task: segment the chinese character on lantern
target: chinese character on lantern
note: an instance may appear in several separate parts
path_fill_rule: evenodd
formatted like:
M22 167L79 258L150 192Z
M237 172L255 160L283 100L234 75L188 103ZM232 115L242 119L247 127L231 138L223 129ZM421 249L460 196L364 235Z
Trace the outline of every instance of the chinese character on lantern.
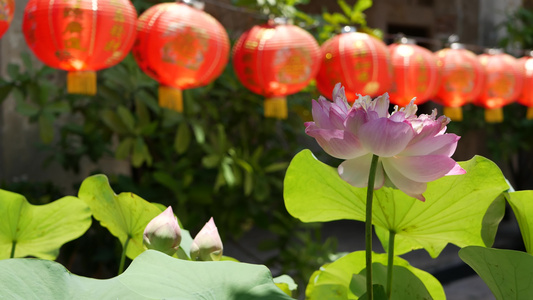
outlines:
M122 60L129 52L135 39L136 13L135 9L129 0L89 0L67 1L43 0L30 0L25 8L23 22L23 30L27 44L36 56L45 64L51 67L68 71L67 84L68 93L74 93L94 95L96 91L96 75L95 71L113 66Z
M533 119L533 89L531 88L533 85L533 51L528 51L527 55L519 59L518 60L518 64L523 76L524 82L522 90L518 100L519 103L527 107L528 107L526 115L527 119Z
M380 95L388 91L392 82L392 70L388 48L382 41L365 33L355 31L354 27L345 27L342 33L331 38L324 43L321 47L321 65L316 79L317 83L317 87L320 93L331 99L332 92L336 84L340 82L345 87L345 91L348 101L353 102L358 94L374 96Z
M436 58L432 52L422 47L416 45L414 40L403 37L398 41L400 42L389 45L389 49L393 68L393 83L389 92L391 103L401 106L407 106L413 98L416 98L414 104L421 104L427 101L436 94L440 78L440 74L437 65Z
M267 24L255 26L243 34L236 43L233 50L233 67L241 83L252 92L266 97L264 104L264 113L266 117L270 117L283 119L287 118L288 112L286 101L286 96L297 92L305 88L316 75L319 66L318 61L320 53L320 49L315 39L307 32L299 27L289 24L283 19L270 20Z
M500 49L487 49L486 53L479 55L479 59L485 71L486 77L485 84L479 97L473 103L485 108L485 121L495 123L503 121L503 107L515 101L518 97L522 89L523 80L522 73L519 68L515 58L505 53Z
M436 52L437 60L437 64L441 72L441 83L434 101L444 106L444 114L454 121L462 121L462 111L461 107L471 102L479 96L484 85L485 76L484 69L474 53L466 49L463 44L453 43L449 47Z
M138 18L137 39L133 48L133 52L135 59L142 70L151 77L159 82L159 102L160 106L183 112L182 90L204 86L208 84L221 74L229 58L229 39L225 30L219 22L210 15L200 9L192 6L197 2L191 2L190 4L180 3L163 3L152 6Z

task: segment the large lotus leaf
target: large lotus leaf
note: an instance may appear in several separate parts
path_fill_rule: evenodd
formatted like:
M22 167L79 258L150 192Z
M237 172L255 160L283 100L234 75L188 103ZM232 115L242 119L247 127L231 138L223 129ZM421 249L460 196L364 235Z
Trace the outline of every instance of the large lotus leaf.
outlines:
M331 263L323 266L311 276L306 291L306 297L309 299L329 299L333 300L338 299L358 299L356 295L350 290L350 285L355 274L360 274L366 268L365 251L355 251ZM436 300L445 298L444 290L439 281L430 274L424 271L411 266L407 261L399 257L394 257L394 265L400 267L401 271L396 277L404 275L406 271L413 274L422 282L425 289L415 290L419 286L411 284L412 292L417 295L423 295L429 292L432 298ZM397 278L393 280L393 291L405 292L405 280L401 278ZM387 265L387 254L381 254L373 253L373 266L376 262L382 265ZM386 280L383 272L377 272L373 279L374 283L385 285ZM399 294L392 299L402 299L403 294Z
M33 205L27 202L24 196L11 192L0 190L0 259L5 259L10 257L13 241L16 241L14 257L21 257L32 256L52 260L56 258L59 253L59 249L64 243L76 239L87 231L91 224L91 212L88 206L82 201L75 197L70 196L62 198L45 205Z
M130 299L134 300L149 299L130 290L121 283L117 277L105 280L100 280L78 276L71 273L58 262L36 259L26 259L18 258L16 259L8 259L0 261L0 288L2 296L8 299L80 299L84 300L95 299Z
M149 250L139 256L119 279L125 286L138 293L147 297L158 299L260 299L268 300L285 299L292 299L274 284L270 271L264 266L229 261L209 262L197 262L175 259L157 251Z
M129 237L126 255L131 259L133 259L145 250L143 243L143 233L146 226L152 219L161 213L160 208L156 205L149 202L132 193L126 192L116 195L111 188L106 175L95 175L85 179L82 183L78 196L88 204L95 218L115 236L124 244Z
M230 262L195 262L177 259L171 257L158 251L148 250L137 257L123 274L107 280L101 280L83 277L71 274L62 266L56 262L33 259L12 259L0 261L0 288L3 297L18 299L237 299L273 299L292 299L281 291L274 283L269 270L264 266Z
M500 300L528 300L533 299L533 256L528 253L512 250L507 250L487 248L476 246L470 246L464 248L459 251L460 258L476 271L477 274L481 277L491 290L495 297Z
M528 253L533 254L533 191L529 190L525 191L512 192L506 195L509 203L517 219L521 232L526 249Z
M491 221L483 218L493 202L508 186L500 170L494 163L483 157L477 156L470 160L459 164L468 172L464 175L447 176L428 184L427 190L424 194L426 201L422 202L408 196L399 190L386 187L374 191L373 223L376 227L376 231L386 250L389 230L396 232L395 253L400 255L414 249L425 248L432 257L437 257L447 243L453 243L461 247L469 245L486 245L493 240L497 223L503 212L503 201L498 201L491 215ZM339 177L336 169L322 163L315 158L309 150L304 150L294 157L287 171L284 183L284 195L286 208L291 215L305 222L321 222L344 219L365 221L366 188L354 188Z

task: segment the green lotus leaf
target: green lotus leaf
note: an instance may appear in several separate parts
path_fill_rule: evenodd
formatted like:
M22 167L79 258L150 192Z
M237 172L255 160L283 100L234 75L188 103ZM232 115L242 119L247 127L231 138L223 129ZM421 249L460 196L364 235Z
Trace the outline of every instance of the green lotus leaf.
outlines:
M424 194L426 201L422 202L408 196L400 190L384 187L374 192L373 223L376 228L376 233L387 250L389 230L396 232L395 254L400 255L415 249L423 248L433 257L437 257L448 242L461 247L472 245L491 246L499 220L503 215L504 200L497 197L509 188L499 168L491 161L478 155L470 160L459 164L468 172L464 175L446 176L428 184L427 190ZM305 222L322 222L345 219L365 221L366 188L354 188L340 178L336 169L318 161L309 150L303 150L294 157L287 171L284 183L284 195L286 208L291 215ZM491 207L489 217L484 218Z
M476 272L484 281L498 300L506 300L510 299L523 300L533 299L533 257L531 254L519 251L487 248L476 246L470 246L464 248L459 251L459 255L461 259L476 271Z
M99 221L102 226L107 228L113 235L119 239L123 246L129 238L126 255L131 259L133 259L145 250L143 243L143 235L146 225L155 217L161 213L159 206L151 203L132 193L126 192L116 195L111 188L106 175L95 175L87 178L83 181L79 191L79 198L85 201L90 208L95 219Z
M3 297L10 299L169 299L228 299L243 300L247 299L282 300L292 299L275 286L269 270L264 266L232 262L228 261L220 262L195 262L177 259L157 251L147 250L136 258L125 272L118 276L110 279L102 280L83 277L72 274L57 262L35 259L10 259L0 261L0 288Z
M519 191L510 193L506 195L506 197L517 219L526 249L529 254L533 254L533 191L529 190L524 191Z
M91 225L91 211L85 203L76 197L68 196L44 205L31 205L24 196L0 189L0 259L5 259L10 257L14 241L15 247L14 257L21 257L32 256L40 258L54 260L58 256L60 247L66 242L76 239L85 233Z
M366 260L365 251L357 251L344 256L332 263L324 265L317 271L311 277L306 290L306 297L311 300L316 299L358 299L357 293L360 297L361 284L353 281L365 274ZM424 271L411 266L407 261L399 257L394 257L394 270L392 299L429 299L423 297L429 294L433 300L446 299L443 288L439 281L430 274ZM381 254L373 253L373 266L376 266L372 283L386 286L386 274L387 254Z

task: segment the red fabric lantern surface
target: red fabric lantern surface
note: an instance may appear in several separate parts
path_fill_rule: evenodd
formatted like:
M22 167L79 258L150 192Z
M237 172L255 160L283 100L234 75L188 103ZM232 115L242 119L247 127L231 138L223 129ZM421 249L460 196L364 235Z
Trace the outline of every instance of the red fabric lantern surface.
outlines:
M404 107L416 96L415 104L421 104L427 101L436 94L440 79L440 75L437 66L437 62L436 58L432 52L422 47L416 45L413 39L402 38L399 42L389 45L389 49L393 68L393 82L389 93L391 103Z
M45 64L51 67L68 71L67 88L69 93L96 94L96 76L95 71L113 66L122 60L129 52L135 39L136 11L129 0L30 0L25 9L22 28L28 45L37 57Z
M480 95L473 103L485 108L485 120L488 122L499 122L503 121L503 114L502 107L515 101L518 97L522 89L523 83L523 79L522 74L515 58L505 53L499 49L488 49L486 53L478 56L482 66L483 66L486 74L486 82Z
M533 82L533 51L530 51L527 56L521 57L523 58L518 59L518 64L520 69L521 69L524 81L523 87L520 95L518 99L518 102L523 105L528 107L527 112L527 119L533 119L533 88L532 90Z
M14 13L15 9L15 4L14 0L0 0L0 37L2 37L9 27L10 24L13 18Z
M441 72L441 83L434 101L444 106L444 114L453 120L459 121L462 120L462 111L461 107L471 102L479 96L483 88L485 77L484 69L477 57L474 53L464 48L463 44L453 43L449 47L436 52L437 60L437 64Z
M391 85L392 81L392 66L390 63L390 56L387 46L380 40L364 33L351 31L342 33L331 38L324 43L321 47L321 65L316 79L319 92L330 99L335 85L340 82L345 88L346 96L349 102L353 102L356 98L356 94L369 95L373 97L387 92Z
M159 102L160 106L179 111L183 110L182 90L204 86L211 82L222 73L228 61L230 48L228 35L220 23L210 15L200 10L183 3L162 3L151 7L139 17L136 42L133 48L133 54L140 68L147 74L160 83L159 92Z
M315 76L319 68L318 60L320 56L320 49L315 39L306 31L296 26L272 20L267 24L253 27L242 35L234 46L233 53L233 66L238 78L243 85L254 93L262 95L267 98L264 103L264 113L266 117L287 118L288 113L285 96L298 92L308 85Z

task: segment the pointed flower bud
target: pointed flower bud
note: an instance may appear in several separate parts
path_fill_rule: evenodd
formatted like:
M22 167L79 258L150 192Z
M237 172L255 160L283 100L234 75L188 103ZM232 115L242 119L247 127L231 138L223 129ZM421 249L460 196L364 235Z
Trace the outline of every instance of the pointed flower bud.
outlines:
M223 245L216 226L212 217L204 226L194 239L193 243L191 244L190 253L192 260L203 261L218 261L221 259L223 250Z
M177 250L181 241L181 229L170 205L166 210L150 221L146 227L143 236L143 243L146 248L160 251L169 255L173 255Z

